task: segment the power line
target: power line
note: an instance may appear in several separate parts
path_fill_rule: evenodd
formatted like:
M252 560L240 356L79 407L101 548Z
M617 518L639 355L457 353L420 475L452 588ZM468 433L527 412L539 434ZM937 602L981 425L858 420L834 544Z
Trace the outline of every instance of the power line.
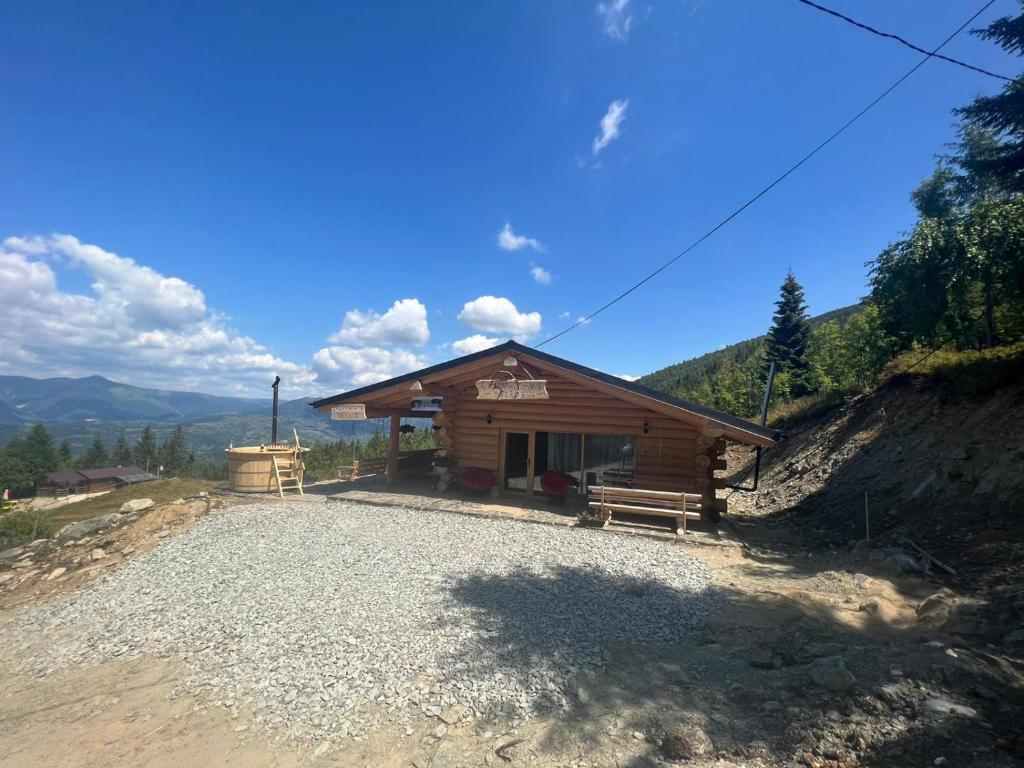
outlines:
M593 312L580 318L576 322L536 346L541 347L588 323L592 319L631 294L692 251L738 216L806 163L820 151L843 133L918 70L925 63L990 7L996 0L989 0L981 8L915 65L854 116L783 173L671 259Z
M895 34L884 32L831 9L808 0L797 0L798 2L837 18L868 32L884 38L892 39L913 50L985 75L1008 82L1013 82L1014 78L1007 77L970 64L954 58L928 51Z

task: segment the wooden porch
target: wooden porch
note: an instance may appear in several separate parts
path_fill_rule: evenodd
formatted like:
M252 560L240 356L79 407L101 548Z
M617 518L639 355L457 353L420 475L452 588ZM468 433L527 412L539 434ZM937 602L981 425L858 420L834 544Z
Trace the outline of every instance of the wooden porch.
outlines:
M577 517L565 512L563 506L543 497L509 493L494 497L469 491L441 493L434 489L428 478L400 476L388 484L382 474L351 481L328 482L306 486L306 499L323 499L329 503L336 502L440 511L486 518L510 519L528 523L574 527L578 525ZM601 529L595 530L628 535L644 535L681 543L723 546L740 546L727 527L716 526L705 521L693 521L688 524L685 536L677 536L673 520L665 518L627 516Z

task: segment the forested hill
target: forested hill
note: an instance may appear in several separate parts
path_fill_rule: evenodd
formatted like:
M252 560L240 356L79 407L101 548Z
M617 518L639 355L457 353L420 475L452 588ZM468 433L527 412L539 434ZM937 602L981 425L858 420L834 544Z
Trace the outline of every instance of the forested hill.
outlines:
M738 342L723 348L664 368L641 377L637 382L653 389L712 407L723 407L721 392L723 386L728 386L724 379L741 375L745 364L752 370L752 358L763 354L765 337L761 336ZM809 319L812 329L831 321L843 324L863 309L862 303L832 310ZM751 391L763 391L763 376L759 384L752 382ZM737 415L750 416L751 412Z

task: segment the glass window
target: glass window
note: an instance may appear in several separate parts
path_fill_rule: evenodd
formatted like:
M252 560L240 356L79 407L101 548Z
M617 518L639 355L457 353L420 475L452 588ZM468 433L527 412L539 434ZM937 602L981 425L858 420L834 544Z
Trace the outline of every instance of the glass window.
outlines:
M581 457L582 435L573 433L536 432L535 440L534 491L542 491L540 478L546 471L555 471L574 477L577 481L582 482Z
M631 485L635 474L636 458L636 440L634 436L612 435L586 435L584 442L585 481L586 485Z

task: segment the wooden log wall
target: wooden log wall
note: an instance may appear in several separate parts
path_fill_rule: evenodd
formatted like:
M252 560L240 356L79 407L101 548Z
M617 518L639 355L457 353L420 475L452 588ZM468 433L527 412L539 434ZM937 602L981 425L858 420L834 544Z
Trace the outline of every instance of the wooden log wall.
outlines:
M680 490L702 494L709 500L714 499L717 482L713 475L715 469L720 467L724 444L720 431L709 425L685 423L559 377L553 371L544 371L550 400L488 401L477 400L475 384L467 382L445 393L445 414L442 418L451 453L461 466L487 467L500 476L501 432L529 430L607 435L632 435L636 437L636 486L656 490Z

